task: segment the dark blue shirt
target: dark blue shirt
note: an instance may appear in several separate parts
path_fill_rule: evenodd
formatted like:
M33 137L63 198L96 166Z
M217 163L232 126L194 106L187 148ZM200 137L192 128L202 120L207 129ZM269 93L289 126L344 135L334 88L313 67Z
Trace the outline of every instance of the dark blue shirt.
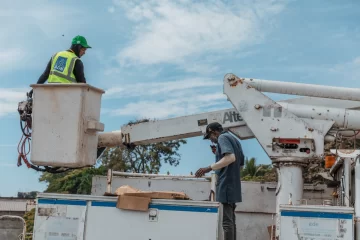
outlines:
M216 201L223 203L233 203L242 202L241 186L240 167L244 165L244 157L241 145L239 141L233 136L227 132L222 132L218 139L216 154L216 162L222 159L225 154L235 154L236 161L232 163L225 167L215 171L218 177L217 181L216 190Z

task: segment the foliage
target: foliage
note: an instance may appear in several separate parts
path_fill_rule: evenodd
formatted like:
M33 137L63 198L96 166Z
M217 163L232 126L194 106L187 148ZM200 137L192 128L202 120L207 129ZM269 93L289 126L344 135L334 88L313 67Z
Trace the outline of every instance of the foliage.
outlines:
M32 234L33 232L34 221L35 215L35 208L33 208L33 209L25 213L24 217L23 217L26 223L26 233L30 233ZM25 240L32 240L32 235L27 235L26 234Z
M17 197L20 198L29 198L33 199L36 198L37 192L38 191L32 191L30 192L18 192Z
M276 171L272 166L272 164L266 165L257 165L256 163L256 159L252 157L249 161L246 157L244 167L241 171L241 175L242 181L246 181L267 182L272 182L277 181L277 176Z
M180 161L180 155L178 151L181 145L182 144L186 144L186 140L174 140L172 141L163 142L152 144L135 146L133 149L128 149L114 148L105 150L103 154L100 159L101 163L105 166L114 170L135 172L138 173L158 173L163 163L168 164L172 166L177 166Z
M49 184L45 192L59 193L72 194L90 194L91 192L92 177L96 175L106 175L106 167L101 166L98 168L92 168L78 169L71 171L63 173L53 174L49 173L45 173L39 178L40 182L45 182Z

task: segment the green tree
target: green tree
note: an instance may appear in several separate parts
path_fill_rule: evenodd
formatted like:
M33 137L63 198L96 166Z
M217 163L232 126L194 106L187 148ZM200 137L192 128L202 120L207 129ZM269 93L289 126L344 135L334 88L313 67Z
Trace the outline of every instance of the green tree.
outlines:
M277 179L276 171L271 164L266 165L264 164L257 165L256 163L256 159L254 158L250 158L250 161L247 157L245 161L244 167L241 171L242 180L245 181L264 181L269 182L276 181Z
M250 176L252 177L256 175L257 168L256 164L256 160L255 158L251 158L250 161L247 157L245 160L244 168L242 169L242 173L241 175L245 177L246 176Z
M25 215L23 217L26 223L26 233L30 233L32 234L33 232L34 221L35 215L35 208L33 208L33 209L25 213ZM25 236L25 240L32 240L32 235L27 235Z
M45 192L73 194L91 194L92 177L96 175L106 175L107 169L113 169L113 170L142 173L158 173L163 163L173 166L177 166L180 161L180 154L177 152L182 144L186 144L186 140L178 140L174 141L171 141L147 145L136 146L134 149L120 148L114 148L106 149L98 161L101 167L96 168L94 167L82 169L78 169L63 173L54 174L50 173L43 173L40 178L40 182L48 183L48 186Z
M36 191L32 191L30 192L18 192L17 197L20 198L32 198L32 199L36 198L37 193Z
M49 184L45 192L57 193L74 194L90 194L91 192L92 177L96 175L105 175L107 170L105 166L101 166L97 168L94 167L74 170L68 172L55 174L49 173L43 173L39 180L41 182L45 182Z
M168 164L172 166L178 166L180 161L181 157L178 151L181 145L182 144L186 144L186 140L174 140L172 141L163 142L152 144L135 146L133 149L129 149L113 148L105 150L100 160L103 165L114 170L122 171L126 171L140 173L158 173L160 169L163 164Z

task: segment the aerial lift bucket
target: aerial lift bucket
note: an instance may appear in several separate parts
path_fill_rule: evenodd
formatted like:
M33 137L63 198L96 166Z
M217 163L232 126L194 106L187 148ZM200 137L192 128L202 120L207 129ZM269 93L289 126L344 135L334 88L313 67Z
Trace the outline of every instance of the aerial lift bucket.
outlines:
M31 86L33 89L33 104L32 108L31 159L32 164L43 166L75 168L87 166L92 166L96 163L98 142L98 132L104 131L104 124L100 122L101 99L104 91L87 84L36 84Z

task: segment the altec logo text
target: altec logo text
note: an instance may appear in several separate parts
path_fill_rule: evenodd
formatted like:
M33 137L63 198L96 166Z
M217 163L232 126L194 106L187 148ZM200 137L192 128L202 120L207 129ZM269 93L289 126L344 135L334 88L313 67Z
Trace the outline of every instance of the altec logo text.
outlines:
M236 122L240 122L243 121L243 120L239 114L235 111L231 111L229 112L225 112L223 118L223 124L228 123Z

